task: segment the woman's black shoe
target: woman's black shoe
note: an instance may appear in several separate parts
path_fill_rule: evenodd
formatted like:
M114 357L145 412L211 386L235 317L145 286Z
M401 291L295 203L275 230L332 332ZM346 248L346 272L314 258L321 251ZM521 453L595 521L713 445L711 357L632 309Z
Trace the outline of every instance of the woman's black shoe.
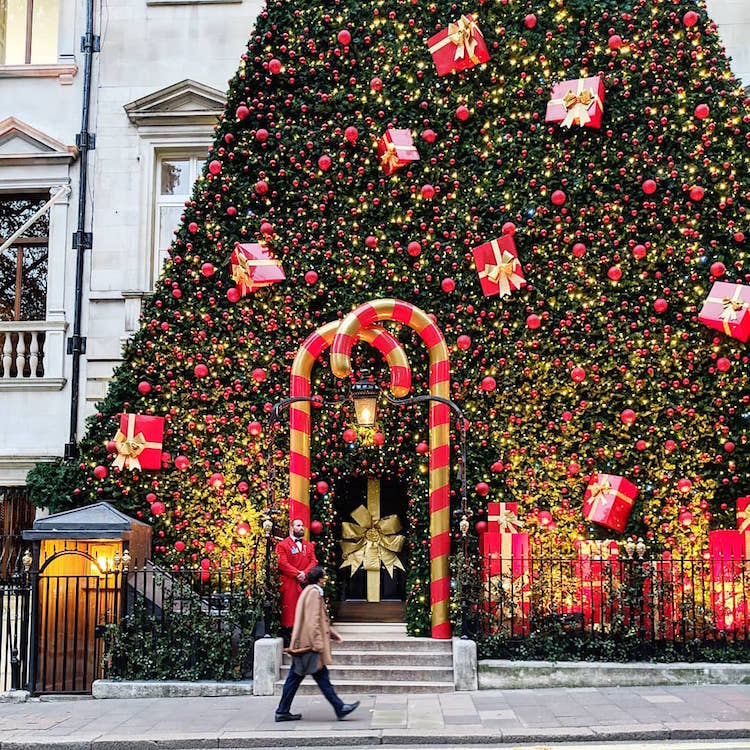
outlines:
M277 722L294 721L302 719L302 714L288 713L275 713L275 721Z

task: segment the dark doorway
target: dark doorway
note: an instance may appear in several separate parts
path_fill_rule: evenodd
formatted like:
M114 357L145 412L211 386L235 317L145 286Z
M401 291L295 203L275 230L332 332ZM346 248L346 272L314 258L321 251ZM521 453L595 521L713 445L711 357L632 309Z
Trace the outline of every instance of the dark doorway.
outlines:
M404 620L404 603L406 596L406 570L408 563L408 545L405 538L407 526L406 518L407 498L405 485L397 480L360 477L346 477L336 483L336 507L341 524L338 541L344 542L341 558L344 563L352 550L355 560L364 553L366 537L374 540L380 538L383 543L376 543L374 548L382 559L379 571L366 571L363 564L352 574L353 565L339 568L339 599L336 618L341 621L396 622ZM374 517L373 529L363 535L360 531L368 525L367 519ZM398 536L404 537L401 551L396 550ZM360 529L358 534L346 533L356 526ZM362 506L369 510L369 515L362 512Z

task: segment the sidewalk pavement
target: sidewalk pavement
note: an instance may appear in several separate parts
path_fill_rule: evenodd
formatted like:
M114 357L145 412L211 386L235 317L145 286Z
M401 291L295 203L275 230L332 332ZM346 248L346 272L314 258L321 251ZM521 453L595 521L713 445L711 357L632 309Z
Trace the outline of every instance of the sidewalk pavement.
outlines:
M321 695L296 697L292 710L303 713L301 722L274 723L275 697L176 698L99 700L91 699L33 700L20 704L0 703L0 750L120 750L273 747L382 745L589 742L621 741L706 740L750 737L750 684L610 688L560 688L525 690L494 690L426 695L341 695L345 701L361 700L361 706L343 722L335 721L332 710Z

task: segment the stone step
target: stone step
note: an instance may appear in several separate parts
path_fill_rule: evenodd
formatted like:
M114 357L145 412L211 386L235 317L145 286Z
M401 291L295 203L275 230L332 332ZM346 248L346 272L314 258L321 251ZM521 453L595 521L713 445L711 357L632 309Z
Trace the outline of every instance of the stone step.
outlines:
M454 691L453 681L428 682L412 681L387 681L377 682L337 679L332 679L332 684L343 700L354 699L362 695L385 694L445 693ZM320 694L317 685L311 677L306 677L298 690L297 695L309 695ZM283 680L275 683L274 694L279 696L282 692Z
M453 681L453 671L452 666L422 666L385 665L339 664L335 663L328 667L332 682L336 683L336 680L378 682L385 683L395 681L428 682ZM281 677L282 681L286 678L290 665L281 665Z
M346 650L334 649L332 653L334 664L339 665L356 665L379 666L399 665L406 666L437 666L452 669L453 661L451 652L426 652L403 650L376 650L368 649ZM291 657L285 654L284 659L285 664L291 663Z
M380 640L376 639L349 638L342 632L343 643L333 642L332 649L334 653L349 651L393 651L417 653L433 653L452 654L452 645L450 641L441 641L428 639L410 638L392 638Z

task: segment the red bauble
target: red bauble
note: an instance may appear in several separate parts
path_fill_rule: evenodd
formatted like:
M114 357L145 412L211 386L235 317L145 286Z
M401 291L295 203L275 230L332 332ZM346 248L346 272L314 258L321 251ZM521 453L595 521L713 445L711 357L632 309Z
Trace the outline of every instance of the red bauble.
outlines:
M689 528L692 524L694 519L690 511L686 510L681 510L678 516L678 523L685 528Z
M455 288L455 283L453 279L449 277L442 279L441 286L443 292L447 293L451 293Z
M633 249L633 254L635 258L640 260L644 258L646 254L646 247L642 244L636 244Z
M203 582L210 580L211 574L209 570L205 569L201 569L198 574L199 579Z
M586 372L584 368L578 366L571 369L571 377L573 381L579 383L586 379Z
M609 279L613 281L617 281L621 278L622 274L621 269L617 266L613 266L608 269L607 275Z
M188 225L188 229L190 233L194 234L197 233L199 228L197 223L195 222L190 222Z
M673 452L676 449L677 445L675 441L670 439L669 439L665 441L664 446L665 450L669 452Z
M196 377L201 378L206 377L209 371L207 366L202 363L198 363L194 368L194 373Z
M458 337L456 342L459 349L463 350L467 350L471 345L471 338L467 335L463 334Z
M486 392L492 392L496 389L497 385L495 378L490 376L487 376L482 379L481 384L481 389Z
M687 493L691 491L692 487L692 483L688 478L683 478L678 480L677 485L677 489L682 493Z
M230 287L227 291L226 296L229 302L233 304L238 302L241 298L241 293L238 287Z
M534 330L538 329L541 324L541 320L539 316L535 314L530 314L526 319L526 324L529 329Z
M248 432L251 436L256 437L262 434L262 424L258 421L251 421L248 426Z
M265 142L269 136L269 132L264 128L259 128L256 132L256 139L261 142Z
M416 257L420 255L422 248L421 243L414 241L408 243L407 250L408 254L413 257Z
M719 278L725 275L726 269L725 265L722 262L718 261L713 263L710 267L710 272L713 277Z
M371 89L377 92L381 91L383 87L383 80L376 76L371 79L370 84Z
M422 455L426 455L429 451L429 446L427 442L423 441L417 444L416 449L417 454Z
M668 303L666 299L662 298L657 298L654 302L654 308L655 312L661 314L665 312L668 308Z
M152 493L148 493L146 496L146 501L150 504L151 504L157 500L157 498L156 494Z
M178 455L175 459L174 463L176 468L180 470L186 470L189 466L189 461L187 457L183 455Z
M255 190L258 195L264 195L268 193L269 187L268 183L264 180L258 180L255 185Z
M530 13L525 16L524 21L526 28L531 29L535 27L537 23L537 19L534 13Z
M611 50L615 50L619 49L622 45L622 38L616 34L612 34L608 40L608 48Z
M222 167L221 162L217 160L210 160L208 167L210 174L214 175L218 175L221 171Z
M490 469L491 473L499 473L503 471L503 465L502 461L496 461L491 464Z
M513 236L516 230L516 227L514 223L510 221L503 223L502 232L504 235Z
M637 450L641 452L647 449L647 442L641 439L636 442L635 446Z
M700 103L695 107L694 114L696 118L701 120L707 118L710 113L710 108L704 103Z
M373 437L373 441L374 445L379 447L383 445L385 441L385 437L383 433L378 431L374 433Z
M435 190L433 186L429 184L424 184L421 189L421 195L424 199L429 200L433 198L435 193Z
M273 234L274 230L273 225L265 221L261 223L260 229L261 233L267 236Z
M318 164L319 168L323 171L327 171L331 167L332 161L329 156L324 154L318 160Z
M436 139L437 135L433 130L428 128L424 130L422 134L422 138L428 143L433 143Z
M484 497L489 493L490 489L489 485L485 482L482 481L477 483L475 487L475 491L479 496Z
M705 191L703 187L699 185L695 185L697 186L692 187L690 191L690 197L692 201L697 202L702 200L705 194Z
M329 490L329 486L327 482L322 480L317 482L316 486L316 490L318 494L323 495L327 494Z
M313 285L317 283L319 277L315 270L308 270L305 275L305 282L309 285Z
M378 238L372 235L368 235L365 239L365 244L369 249L373 249L377 247L378 243Z
M683 23L685 27L689 28L693 26L697 23L699 17L697 13L692 10L688 10L683 16Z
M180 552L184 551L186 546L184 542L180 540L179 539L176 543L175 541L175 547L176 551Z
M539 522L542 527L547 527L551 524L553 519L551 514L549 511L543 510L538 513L538 518Z
M249 535L251 530L249 525L246 521L242 521L237 524L236 531L238 536L243 537Z
M564 204L566 200L566 195L564 191L559 189L552 192L551 198L552 204L559 206Z
M269 61L268 65L268 69L271 74L276 75L280 73L282 69L282 64L280 60L274 58Z
M238 491L241 493L245 493L247 492L249 488L249 484L248 483L244 481L240 481L237 486Z
M728 358L724 357L720 357L716 363L716 367L719 372L727 372L731 367L731 362Z
M456 117L461 121L466 121L469 117L470 112L468 108L464 105L459 105L456 110Z
M482 534L487 532L488 526L486 521L480 520L482 521L477 521L475 525L475 529L478 534Z
M561 417L563 421L568 422L572 420L573 416L572 412L566 410L562 412ZM584 373L584 378L585 376L585 371Z
M253 378L256 382L264 382L267 377L266 371L262 368L254 368L251 374Z
M206 262L201 265L201 273L205 276L203 277L208 277L212 276L215 272L215 267L210 262Z
M573 245L572 250L574 257L579 258L583 257L586 252L586 244L579 242Z
M345 137L351 144L355 144L357 142L359 133L357 128L353 126L348 126L344 132Z
M161 515L166 511L166 507L164 503L157 500L151 504L150 508L152 515L157 517Z
M310 526L310 530L312 534L318 535L322 533L323 529L323 525L320 521L316 519L311 521Z
M733 237L736 242L740 243L744 242L745 236L743 232L739 231L734 233Z
M208 484L215 489L220 489L224 486L225 480L223 474L216 472L209 477Z
M728 441L724 443L723 448L726 452L732 452L735 450L735 446L734 442L730 441Z
M347 29L343 29L338 32L337 37L338 43L345 46L350 44L351 40L351 34Z
M108 475L108 471L106 467L102 465L97 465L93 471L94 476L98 479L104 479Z
M656 182L652 179L645 179L642 184L642 188L643 192L647 195L651 195L656 192L657 186Z
M205 558L201 559L200 564L201 569L205 570L209 570L211 565L210 561L208 558Z
M357 440L357 435L355 430L351 428L347 428L343 433L343 438L345 442L349 443L353 443Z
M245 105L239 105L236 110L236 116L239 120L243 120L249 115L250 111Z
M620 416L623 423L629 426L635 422L636 418L636 414L634 410L628 408L622 411Z
M145 395L151 392L152 388L151 384L146 380L139 382L138 386L138 390L141 394Z

